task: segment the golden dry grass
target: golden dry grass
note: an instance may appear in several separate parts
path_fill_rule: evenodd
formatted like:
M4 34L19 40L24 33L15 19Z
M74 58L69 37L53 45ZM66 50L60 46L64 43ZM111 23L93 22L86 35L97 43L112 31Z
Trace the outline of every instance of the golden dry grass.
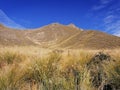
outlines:
M68 49L63 49L62 48L63 52L59 52L59 50L56 52L52 52L55 51L51 49L47 49L36 47L31 46L29 47L19 47L15 46L17 47L1 47L0 50L0 90L97 90L103 86L101 85L107 83L111 83L116 84L113 86L119 86L120 84L120 51L119 49L109 50L88 50L82 49L78 50ZM101 73L102 79L101 84L99 87L95 87L92 80L94 75L98 75L96 74L95 73L92 77L91 74L91 68L95 68L96 70L95 65L91 65L88 69L87 65L91 60L94 55L99 52L109 53L108 54L116 61L108 61L102 62L101 67L103 69L99 69L104 73Z

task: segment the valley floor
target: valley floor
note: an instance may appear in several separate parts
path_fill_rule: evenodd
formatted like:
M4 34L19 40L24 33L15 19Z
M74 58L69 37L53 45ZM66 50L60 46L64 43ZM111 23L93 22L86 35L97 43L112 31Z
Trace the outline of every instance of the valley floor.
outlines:
M120 49L108 50L94 50L82 49L78 50L72 49L48 49L37 47L31 46L27 47L27 46L20 47L14 46L16 47L0 47L0 90L120 90Z

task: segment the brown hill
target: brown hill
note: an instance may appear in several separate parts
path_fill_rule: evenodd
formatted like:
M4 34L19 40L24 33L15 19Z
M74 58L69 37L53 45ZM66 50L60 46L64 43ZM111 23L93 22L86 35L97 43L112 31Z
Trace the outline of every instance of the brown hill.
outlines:
M43 27L31 30L21 30L11 29L6 27L2 25L0 25L0 45L37 45L43 47L49 47L53 48L57 47L68 48L86 48L95 49L112 48L119 48L120 46L120 37L115 36L107 34L102 32L91 30L82 30L77 27L73 24L68 25L64 25L56 23L55 23Z
M56 44L56 42L64 40L68 38L72 35L73 35L78 32L81 32L79 31L81 30L76 27L70 26L72 25L66 26L56 23L54 23L49 25L48 25L41 28L36 29L32 30L30 30L26 31L26 34L25 34L27 38L33 41L37 44L47 46L45 45L49 46L48 45Z
M57 45L61 47L76 48L85 48L98 49L102 49L106 48L104 49L109 48L107 49L115 48L119 48L120 46L120 37L115 36L107 34L102 32L91 30L87 30L85 31L81 31L81 32L76 34L74 37L68 37L71 39L68 39L68 40L64 42L64 41L61 43Z
M14 29L8 28L2 25L0 25L0 45L5 45L3 46L8 45L8 46L15 45L34 45L34 43L30 40L25 37L24 32L25 31Z

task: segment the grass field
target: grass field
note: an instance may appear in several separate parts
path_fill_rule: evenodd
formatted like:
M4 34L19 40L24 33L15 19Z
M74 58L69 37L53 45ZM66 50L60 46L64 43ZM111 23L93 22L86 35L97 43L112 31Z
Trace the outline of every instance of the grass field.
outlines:
M0 90L120 90L120 49L108 50L88 50L82 49L78 50L68 49L47 49L36 47L31 46L29 47L25 46L23 47L19 47L15 46L17 47L1 47L0 50Z

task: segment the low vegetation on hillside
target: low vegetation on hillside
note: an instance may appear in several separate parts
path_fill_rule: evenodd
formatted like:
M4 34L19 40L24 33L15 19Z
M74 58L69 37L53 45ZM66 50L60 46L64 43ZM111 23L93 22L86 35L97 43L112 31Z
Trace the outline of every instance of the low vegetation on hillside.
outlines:
M106 50L102 51L98 50L70 50L65 49L61 50L56 49L54 50L50 49L46 49L35 47L4 47L0 48L0 90L119 90L120 88L120 54L119 50Z

